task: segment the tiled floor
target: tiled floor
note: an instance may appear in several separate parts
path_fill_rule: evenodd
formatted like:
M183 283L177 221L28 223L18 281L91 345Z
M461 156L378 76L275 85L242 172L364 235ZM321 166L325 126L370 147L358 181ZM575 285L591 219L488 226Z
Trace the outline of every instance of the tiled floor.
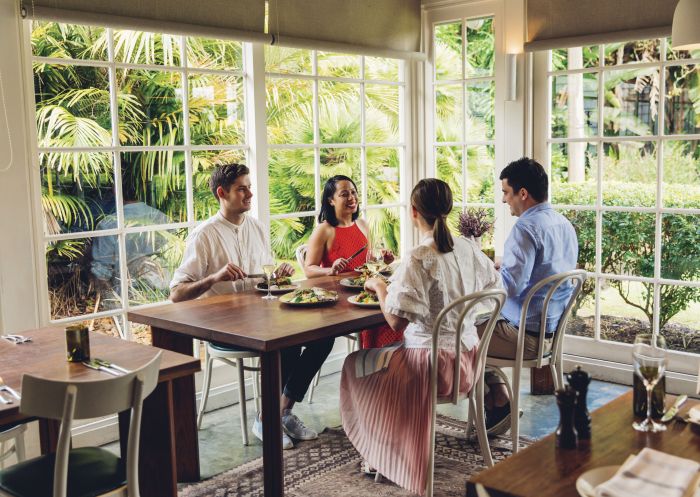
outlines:
M250 445L246 447L242 445L238 405L234 405L205 414L199 436L201 468L203 478L214 475L260 456L262 452L261 442L249 433ZM340 426L340 415L338 409L338 386L340 378L339 373L323 377L314 395L313 404L299 403L293 411L309 426L319 431L328 426ZM558 411L554 396L533 396L529 394L529 372L524 371L521 393L521 404L524 414L521 420L521 435L539 438L552 432L558 424ZM608 402L628 390L629 386L593 381L589 390L588 405L592 410ZM466 420L466 405L455 406L451 405L439 406L439 411ZM253 402L249 401L248 406L249 427L252 422L255 408Z

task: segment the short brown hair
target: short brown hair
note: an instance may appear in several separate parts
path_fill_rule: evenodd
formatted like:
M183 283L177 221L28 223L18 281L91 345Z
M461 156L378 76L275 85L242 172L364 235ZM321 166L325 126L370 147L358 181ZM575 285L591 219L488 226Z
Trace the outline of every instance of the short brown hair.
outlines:
M210 177L210 188L216 199L218 200L217 189L220 186L226 190L241 176L250 174L250 172L248 167L244 165L235 163L227 164L216 166Z

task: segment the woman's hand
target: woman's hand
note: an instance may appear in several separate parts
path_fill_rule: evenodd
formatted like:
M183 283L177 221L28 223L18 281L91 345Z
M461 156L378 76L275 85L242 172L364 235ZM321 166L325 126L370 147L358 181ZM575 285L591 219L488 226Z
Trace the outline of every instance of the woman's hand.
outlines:
M288 263L282 263L275 271L276 276L279 277L285 277L293 275L295 271L293 267Z
M331 269L331 275L336 275L344 271L347 267L349 262L348 259L342 258L337 258L333 263L330 269Z
M366 280L364 285L364 289L375 293L379 293L382 288L386 288L386 282L382 278L374 277Z

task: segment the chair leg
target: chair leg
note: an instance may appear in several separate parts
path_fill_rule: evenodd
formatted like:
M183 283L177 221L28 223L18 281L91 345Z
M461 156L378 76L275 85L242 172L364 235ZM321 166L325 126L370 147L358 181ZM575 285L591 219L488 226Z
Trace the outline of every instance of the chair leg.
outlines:
M356 341L347 336L345 337L346 343L347 354L348 354L352 353L355 349L355 345Z
M206 353L206 363L203 383L202 394L199 410L197 418L197 429L200 430L204 411L207 403L209 394L212 372L213 358L210 357L208 353Z
M560 366L553 362L549 364L553 380L554 387L555 391L563 388L564 386L562 373L560 373Z
M512 453L514 454L518 452L519 448L519 409L520 371L513 370L513 385L510 393L511 397L511 425L512 447Z
M482 457L487 467L491 467L494 465L490 449L485 423L485 413L483 391L481 395L477 395L477 399L470 398L469 403L471 412L473 409L478 441L482 453ZM469 416L470 420L467 427L470 428L472 416Z
M320 369L316 374L310 386L308 403L310 404L313 402L313 398L315 387L318 386L319 381L320 377Z
M261 412L260 404L259 387L259 371L252 371L253 394L256 410L257 413ZM258 365L254 367L259 367Z
M26 430L26 425L24 425L24 428L20 434L15 438L15 443L17 463L26 460L26 454L24 434Z
M245 373L243 359L239 358L237 361L238 383L239 401L239 405L241 421L241 429L243 444L247 446L249 443L248 438L247 415L247 411L245 389Z

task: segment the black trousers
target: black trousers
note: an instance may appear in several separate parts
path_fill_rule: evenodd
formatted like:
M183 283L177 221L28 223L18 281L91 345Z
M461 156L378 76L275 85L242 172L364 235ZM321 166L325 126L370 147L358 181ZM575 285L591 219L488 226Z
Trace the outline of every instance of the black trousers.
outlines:
M303 346L294 346L281 350L281 381L284 395L296 402L302 401L311 383L333 348L335 338L328 338L309 343Z

